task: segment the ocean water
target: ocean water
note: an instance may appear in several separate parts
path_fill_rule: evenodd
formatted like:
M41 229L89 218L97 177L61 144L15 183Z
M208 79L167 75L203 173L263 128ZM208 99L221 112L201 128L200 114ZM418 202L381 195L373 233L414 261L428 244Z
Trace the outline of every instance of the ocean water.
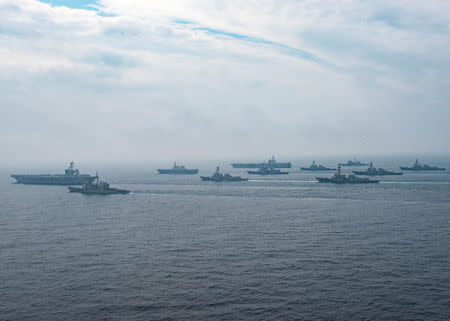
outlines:
M311 162L295 162L290 175L261 177L251 176L249 182L223 183L201 182L198 176L169 176L156 174L156 166L127 168L110 166L101 172L115 186L132 190L129 195L90 196L68 193L66 187L18 185L9 177L12 170L0 170L0 320L450 320L450 172L406 173L402 176L383 177L380 184L339 186L315 183L314 176L331 176L332 173L301 173L298 168ZM379 159L375 165L391 170L401 163L394 159ZM212 174L216 163L198 163L201 174ZM247 177L244 170L235 170L223 162L223 171ZM435 159L432 163L450 168L450 159ZM324 165L337 163L330 160Z

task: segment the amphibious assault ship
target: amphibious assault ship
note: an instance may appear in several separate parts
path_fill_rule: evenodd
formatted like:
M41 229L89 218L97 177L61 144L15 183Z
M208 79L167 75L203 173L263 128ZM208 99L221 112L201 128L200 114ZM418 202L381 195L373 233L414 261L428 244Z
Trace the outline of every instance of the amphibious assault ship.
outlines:
M49 185L81 185L87 182L92 182L96 177L84 174L80 174L79 170L74 168L74 162L72 161L67 169L66 169L64 174L57 174L25 175L14 174L10 176L16 179L17 183L24 184Z
M363 171L353 171L354 174L358 175L377 176L396 175L401 175L404 174L400 172L400 173L389 171L386 170L382 168L378 168L378 169L374 167L372 162L371 162L369 167L367 170Z
M445 170L445 168L440 168L436 166L430 166L425 164L423 165L419 164L419 163L417 159L416 160L412 167L400 167L401 170L408 171L428 171L441 170Z
M301 170L304 171L334 171L337 169L335 168L328 168L324 166L320 165L317 165L313 159L312 165L309 167L301 167Z
M80 187L75 187L69 186L68 188L70 192L74 192L92 195L98 195L121 194L128 194L129 192L128 190L113 188L111 188L108 182L99 180L98 173L95 177L96 182L87 181Z
M367 166L370 164L363 163L359 161L358 162L355 158L355 160L349 160L345 163L340 163L337 165L342 166Z
M183 166L177 165L175 161L172 168L173 169L158 169L156 170L160 173L158 174L196 174L198 173L198 169L188 169Z
M234 168L260 168L264 166L267 166L271 168L291 168L291 166L292 166L290 162L281 163L277 162L274 156L271 156L273 157L267 161L269 162L265 163L233 163L230 165Z
M316 181L317 179L319 183L324 183L345 184L356 184L375 183L379 183L379 180L371 180L367 178L363 178L355 176L356 175L351 174L347 176L347 175L341 173L341 168L339 165L337 173L332 176L331 178L317 177L316 176Z
M249 180L246 178L242 178L239 176L233 176L229 174L223 174L219 172L219 165L216 169L216 172L211 176L201 176L201 180L205 181L224 182L246 181Z

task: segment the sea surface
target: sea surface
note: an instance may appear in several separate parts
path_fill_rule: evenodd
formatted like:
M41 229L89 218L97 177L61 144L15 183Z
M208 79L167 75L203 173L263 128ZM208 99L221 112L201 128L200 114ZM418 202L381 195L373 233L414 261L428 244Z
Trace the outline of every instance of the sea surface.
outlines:
M19 185L9 175L17 169L0 169L0 320L450 320L450 170L439 172L406 173L401 176L382 177L379 184L338 186L316 183L314 176L331 176L332 173L304 173L299 170L300 165L310 165L312 160L295 161L289 175L263 176L247 175L244 169L232 169L226 161L220 164L224 171L251 178L248 182L218 183L202 182L198 175L157 175L155 163L148 166L119 166L80 168L82 172L94 173L97 169L113 186L131 190L129 195L90 196L69 193L66 187ZM395 170L401 165L411 165L414 159L379 158L374 166ZM217 162L195 162L186 165L200 168L200 175L211 175ZM450 168L450 158L429 158L423 162ZM316 160L329 167L347 159ZM63 172L63 165L52 172ZM34 167L27 172L40 173ZM170 168L170 163L158 164Z

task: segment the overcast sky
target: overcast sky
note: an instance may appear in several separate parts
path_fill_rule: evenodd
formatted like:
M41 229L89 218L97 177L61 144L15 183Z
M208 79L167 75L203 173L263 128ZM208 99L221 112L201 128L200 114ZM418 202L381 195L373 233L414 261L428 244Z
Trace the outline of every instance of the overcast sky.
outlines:
M273 154L283 157L338 154L343 155L450 152L450 0L380 0L376 1L338 0L160 0L41 1L31 0L0 0L0 162L92 160L225 159L266 158Z

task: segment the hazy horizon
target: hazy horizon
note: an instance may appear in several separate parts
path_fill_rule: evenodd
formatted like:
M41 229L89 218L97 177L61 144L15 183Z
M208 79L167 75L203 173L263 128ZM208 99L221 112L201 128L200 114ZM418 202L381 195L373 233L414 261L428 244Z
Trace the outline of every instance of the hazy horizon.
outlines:
M0 0L0 164L65 163L71 160L84 162L166 160L188 161L205 159L248 160L266 159L272 155L281 160L294 157L340 155L345 159L370 155L413 155L448 154L450 145L450 93L450 2L435 0L424 6L422 1L379 2L349 1L239 1L156 1L132 0L68 1Z
M120 169L122 168L128 171L141 170L146 168L155 170L157 168L170 168L175 160L179 165L185 165L188 167L209 166L213 168L217 165L228 167L232 162L263 162L268 160L271 156L270 155L258 157L242 157L238 158L228 157L220 157L208 159L193 159L187 158L165 159L111 159L107 160L103 159L60 159L32 161L33 160L23 160L12 163L4 162L0 162L0 170L11 172L15 170L30 170L34 173L43 172L53 173L55 174L61 172L68 167L70 161L74 161L75 167L79 168L82 172L87 170ZM277 161L284 162L291 162L294 170L299 169L295 167L308 165L314 160L318 163L330 166L336 165L339 162L344 162L355 159L367 163L373 161L376 166L386 162L391 165L398 163L398 165L412 165L417 158L420 163L426 163L432 165L442 165L450 160L450 153L431 153L425 154L409 153L401 153L399 154L374 154L352 155L348 154L338 155L298 155L294 156L282 155L274 155Z

